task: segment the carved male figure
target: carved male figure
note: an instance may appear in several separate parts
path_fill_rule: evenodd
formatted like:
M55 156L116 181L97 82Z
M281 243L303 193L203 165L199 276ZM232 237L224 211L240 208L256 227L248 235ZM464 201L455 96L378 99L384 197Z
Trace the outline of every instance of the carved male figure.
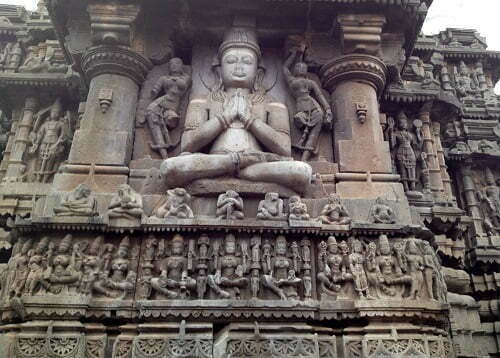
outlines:
M408 130L408 119L404 111L400 111L397 118L398 120L398 130L392 137L393 142L392 145L395 149L396 153L395 154L400 175L401 174L404 187L406 192L414 191L416 186L416 157L415 152L412 146L417 144L416 139Z
M226 176L236 177L250 181L276 183L302 192L312 179L312 168L305 163L292 161L288 112L285 106L269 97L261 84L265 73L261 63L262 55L254 30L247 28L231 28L226 34L223 42L220 47L214 70L217 77L217 88L213 89L208 97L192 99L188 107L185 129L181 141L181 152L198 153L184 155L168 159L163 162L161 168L162 175L170 186L181 186L193 180Z
M425 267L424 264L424 260L421 254L418 249L414 240L409 240L407 243L407 250L408 270L411 277L411 284L409 297L416 300L421 297L421 291L424 280L424 276L423 272Z
M121 241L116 252L116 255L111 262L111 271L109 276L105 281L104 285L106 288L106 296L119 299L125 299L134 289L136 278L136 272L132 269L129 256L130 246L130 239L127 235Z
M277 193L271 192L266 194L264 200L260 201L258 208L257 219L264 220L281 220L285 218L284 213L284 209L283 200L279 198L279 194Z
M123 184L118 188L118 192L112 198L108 208L108 212L109 218L123 218L128 219L141 218L143 214L143 204L141 195L134 190L127 184Z
M375 223L392 224L396 223L396 217L394 211L388 204L386 200L382 197L378 197L375 202L371 210L372 218L373 222Z
M160 77L150 93L154 100L148 107L146 111L146 119L153 138L154 144L151 145L152 149L157 150L163 159L168 158L168 149L175 145L170 136L169 131L177 126L180 118L179 109L181 101L191 84L191 76L186 69L183 62L180 58L172 58L169 62L169 71L167 75ZM160 93L164 93L161 97L156 98Z
M194 216L193 212L189 205L189 201L191 200L191 196L185 189L181 188L176 188L167 191L167 195L165 203L160 206L154 210L153 215L159 218L174 217L184 219L189 218L193 218Z
M354 287L360 299L373 299L373 297L369 294L368 289L368 282L365 270L365 258L363 254L363 248L361 242L358 240L353 240L352 245L352 252L349 256L349 265L350 271L353 277Z
M351 277L350 274L346 274L346 272L342 272L344 259L339 252L337 241L334 236L330 236L327 241L327 243L322 242L320 245L319 266L320 271L317 276L319 281L320 281L323 292L330 295L335 295L341 290L341 284Z
M221 219L234 220L240 220L244 219L243 206L243 200L238 193L232 190L228 190L227 192L219 195L217 203L217 207L216 214L217 218Z
M346 225L350 223L351 219L347 210L342 203L340 198L338 194L333 193L328 196L328 204L325 205L320 214L319 218L323 224L332 225Z
M289 219L292 220L302 221L311 219L310 218L310 216L307 211L307 207L305 203L302 202L300 197L298 196L293 196L289 198L288 208L289 206Z
M54 208L54 212L56 216L79 216L90 217L98 215L97 208L97 201L92 195L90 187L83 183L77 186L74 190L66 195L61 201L60 205Z
M43 273L46 267L47 263L46 251L49 245L49 237L45 236L38 243L29 259L28 268L29 266L29 272L27 276L26 283L24 289L24 293L33 296L42 283L43 277Z

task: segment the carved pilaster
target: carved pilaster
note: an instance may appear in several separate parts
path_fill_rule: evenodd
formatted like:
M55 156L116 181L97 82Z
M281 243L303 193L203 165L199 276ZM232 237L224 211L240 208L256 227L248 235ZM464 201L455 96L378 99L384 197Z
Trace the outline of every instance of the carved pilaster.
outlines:
M38 104L37 98L31 96L26 98L22 117L18 124L16 134L14 141L14 146L10 154L9 163L6 174L3 181L16 181L21 180L21 176L23 175L26 168L23 158L29 144L29 135L33 125L34 117Z
M435 121L432 125L432 130L434 139L434 143L435 147L440 170L440 174L443 185L444 193L446 198L448 202L452 202L456 203L456 200L453 195L450 176L449 176L445 159L444 152L441 141L440 128L440 124Z
M460 168L460 172L462 180L463 192L469 214L472 217L475 231L479 235L484 235L483 221L479 204L477 201L476 194L477 191L472 177L471 163L467 161Z

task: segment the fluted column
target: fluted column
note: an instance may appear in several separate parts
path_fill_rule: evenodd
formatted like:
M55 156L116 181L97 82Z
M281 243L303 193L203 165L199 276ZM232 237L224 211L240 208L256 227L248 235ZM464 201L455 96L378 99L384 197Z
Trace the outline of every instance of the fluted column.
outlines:
M451 202L456 204L456 200L453 194L450 175L449 176L448 169L445 159L444 150L442 146L441 139L440 129L441 127L439 123L435 122L432 124L432 128L434 139L434 144L436 149L438 164L439 162L440 174L443 185L444 194L448 202Z
M465 199L468 212L472 218L476 235L484 235L483 223L483 219L481 214L481 210L476 196L477 192L472 176L471 165L470 161L467 161L460 166L460 173L461 175L463 195Z
M25 99L25 102L22 117L18 123L15 137L12 150L11 151L5 176L3 180L6 181L19 181L26 170L26 165L23 160L25 154L29 146L30 140L29 135L33 126L34 116L38 106L38 101L34 96L30 96Z
M148 71L152 66L149 60L133 50L130 46L132 35L131 28L139 11L139 5L115 4L111 6L104 4L92 4L87 8L90 15L94 46L87 49L82 58L82 68L89 82L89 91L83 116L80 127L75 133L67 164L63 168L64 173L56 176L54 183L57 190L72 190L77 184L86 180L92 165L95 173L94 180L101 191L114 191L118 185L127 182L129 170L128 165L132 154L134 125L139 89Z

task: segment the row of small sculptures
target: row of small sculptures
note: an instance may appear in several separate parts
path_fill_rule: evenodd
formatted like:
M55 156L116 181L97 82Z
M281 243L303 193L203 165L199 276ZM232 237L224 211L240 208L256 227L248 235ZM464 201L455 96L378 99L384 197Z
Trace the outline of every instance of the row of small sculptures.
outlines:
M278 193L266 193L265 198L259 204L256 219L261 220L284 220L307 221L311 219L306 205L299 196L289 197L287 213L285 209L284 200L279 197ZM97 208L97 200L93 197L91 189L85 184L80 184L71 192L66 195L58 206L53 209L56 216L76 216L91 217L99 215ZM111 200L108 209L108 218L141 219L144 214L142 196L127 184L123 184ZM183 188L176 188L167 191L166 197L153 211L153 217L164 218L170 217L182 219L194 218L193 211L189 205L192 196ZM216 217L220 219L235 220L244 220L244 201L236 191L229 190L219 195L217 202ZM318 218L324 225L347 225L352 221L346 208L337 194L331 193L328 198L328 202L323 208ZM371 220L375 223L394 224L396 220L395 212L388 204L384 198L379 197L371 210Z
M118 245L105 244L103 235L96 237L92 242L73 239L72 235L66 235L57 246L46 236L36 244L30 239L19 244L0 280L3 300L36 295L80 295L87 297L114 299L131 299L135 293L136 299L254 299L307 300L315 298L316 289L320 300L351 299L401 299L446 301L447 290L439 260L428 242L416 239L394 239L392 246L386 235L380 235L378 241L367 241L354 238L339 242L332 236L314 246L313 241L306 237L299 241L280 236L270 239L263 239L259 236L239 238L228 232L223 239L211 238L205 233L199 237L186 239L177 233L170 240L151 237L144 240L140 255L137 247L131 250L130 237L124 237Z

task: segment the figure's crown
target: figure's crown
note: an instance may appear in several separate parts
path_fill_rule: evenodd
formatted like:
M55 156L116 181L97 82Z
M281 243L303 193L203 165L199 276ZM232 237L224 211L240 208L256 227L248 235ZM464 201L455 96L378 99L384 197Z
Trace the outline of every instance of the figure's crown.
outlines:
M219 46L219 58L221 58L224 52L229 49L234 47L241 48L247 48L254 51L259 59L261 58L261 52L260 47L258 43L257 35L254 28L247 27L231 27L225 32L224 37L223 43Z

